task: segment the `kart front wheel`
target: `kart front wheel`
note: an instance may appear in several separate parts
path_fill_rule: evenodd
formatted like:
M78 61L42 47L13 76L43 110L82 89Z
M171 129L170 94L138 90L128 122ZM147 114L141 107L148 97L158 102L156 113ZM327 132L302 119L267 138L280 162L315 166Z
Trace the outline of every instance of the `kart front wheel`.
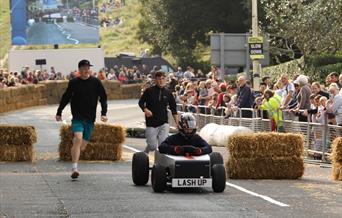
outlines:
M149 158L147 154L143 152L136 152L138 153L134 153L132 163L132 179L135 185L142 186L142 185L146 185L149 179Z
M226 184L226 176L225 169L223 164L215 164L212 168L212 187L214 192L222 192L225 190Z
M156 192L160 193L165 191L167 186L167 183L166 172L165 168L159 165L154 165L152 169L151 179L152 185L152 189L153 187L154 192Z

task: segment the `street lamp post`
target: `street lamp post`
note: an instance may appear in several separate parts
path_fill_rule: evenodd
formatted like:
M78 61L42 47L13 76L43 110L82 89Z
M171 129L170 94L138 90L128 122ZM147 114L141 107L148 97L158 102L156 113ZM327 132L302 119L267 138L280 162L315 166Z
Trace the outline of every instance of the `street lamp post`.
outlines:
M257 0L252 0L252 33L253 37L257 37L259 34L258 21L257 4ZM253 87L256 91L259 87L260 83L260 70L261 66L258 60L253 60Z

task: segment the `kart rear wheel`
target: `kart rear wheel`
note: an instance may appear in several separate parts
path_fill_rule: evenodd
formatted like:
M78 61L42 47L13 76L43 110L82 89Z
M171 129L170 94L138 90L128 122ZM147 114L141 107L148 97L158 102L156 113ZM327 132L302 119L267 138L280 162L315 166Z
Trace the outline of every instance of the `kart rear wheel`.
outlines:
M132 179L135 185L142 186L142 185L146 185L149 179L149 158L147 154L143 152L136 152L138 153L134 153L132 163Z
M154 165L152 169L151 179L152 185L152 189L153 187L154 192L158 192L160 193L165 191L167 186L167 183L166 172L165 168L159 165Z
M226 184L226 176L225 169L223 164L215 164L212 168L212 187L214 192L222 192L225 190Z
M224 162L223 163L223 158L221 154L217 152L213 152L209 154L210 158L211 167L215 165L216 164L223 164Z

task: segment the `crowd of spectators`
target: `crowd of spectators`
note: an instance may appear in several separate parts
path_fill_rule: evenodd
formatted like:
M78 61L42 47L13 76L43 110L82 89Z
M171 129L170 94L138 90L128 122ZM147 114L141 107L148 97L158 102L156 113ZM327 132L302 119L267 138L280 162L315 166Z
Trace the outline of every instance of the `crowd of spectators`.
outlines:
M78 70L75 70L66 75L60 72L56 71L54 67L50 67L50 70L45 69L41 70L30 69L28 66L24 66L20 72L8 72L4 69L0 69L0 88L8 87L19 86L27 84L36 84L41 81L50 80L69 80L79 76ZM101 80L115 80L119 81L124 84L140 83L146 80L150 80L159 67L155 66L150 70L146 65L142 65L140 70L138 67L134 66L130 68L125 66L121 66L115 65L112 69L105 68L97 72L92 72L92 76L99 78Z
M173 92L178 104L182 105L182 109L187 111L217 115L221 115L226 117L237 116L252 118L253 117L270 117L273 123L272 129L277 131L282 131L283 126L281 121L286 120L300 121L305 122L307 121L321 123L325 122L330 124L342 126L342 76L336 72L330 73L327 77L325 84L315 81L311 81L306 75L297 75L291 78L286 74L282 74L274 84L271 82L270 77L263 77L259 89L253 90L250 83L244 75L238 77L236 81L225 81L219 78L220 73L218 68L213 66L208 74L203 74L200 70L196 72L189 66L184 73L180 67L175 73L168 74L168 88ZM150 84L143 86L147 88Z
M219 68L212 66L210 72L204 74L201 69L196 70L188 65L185 71L179 66L176 72L168 73L168 87L173 93L176 99L177 103L183 105L183 109L193 112L206 113L228 117L235 116L247 117L264 116L270 117L274 123L274 130L280 130L282 120L307 121L321 123L327 123L342 126L342 75L334 71L328 75L324 84L316 81L311 81L306 75L297 75L291 78L286 74L281 75L273 85L269 77L263 77L258 89L252 89L251 84L244 75L238 77L236 81L225 81L222 77ZM0 88L30 84L35 84L45 80L67 80L78 76L78 71L74 71L67 75L57 72L52 66L49 70L32 70L28 67L24 67L21 72L6 72L0 69ZM110 69L107 68L91 74L101 80L116 80L125 84L142 82L143 86L143 90L153 84L154 75L159 69L156 65L150 70L145 64L140 67L134 66L130 68L123 66L119 67L117 65ZM268 113L259 112L266 109Z
M107 1L103 1L103 2L100 6L100 12L103 13L109 12L117 8L119 8L125 5L125 1L123 0L105 0Z

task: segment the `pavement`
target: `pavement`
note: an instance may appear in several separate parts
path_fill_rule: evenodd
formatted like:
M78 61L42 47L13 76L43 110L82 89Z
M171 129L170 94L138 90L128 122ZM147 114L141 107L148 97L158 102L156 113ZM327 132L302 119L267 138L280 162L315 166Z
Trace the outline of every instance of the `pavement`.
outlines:
M81 175L77 181L72 181L70 177L71 163L58 161L58 129L61 124L53 120L58 105L51 105L42 107L29 108L0 115L0 123L25 124L35 125L39 141L35 144L36 158L33 163L21 162L14 163L6 162L0 162L0 218L5 217L168 217L331 217L342 218L342 183L330 180L331 168L310 164L305 165L306 169L303 178L299 180L233 180L227 179L227 187L223 193L213 193L211 189L169 190L165 193L157 194L153 192L150 182L145 186L140 187L134 186L131 177L131 158L135 150L143 150L145 143L144 139L127 138L124 146L123 160L117 162L103 161L98 162L88 161L83 161L79 165ZM137 100L121 100L119 101L109 101L108 115L110 123L119 123L129 127L143 126L143 116L141 111L137 106ZM68 105L63 114L63 118L70 122L70 111ZM215 151L221 152L225 158L227 154L226 149L221 147L214 147ZM150 158L152 165L153 157L151 153Z

